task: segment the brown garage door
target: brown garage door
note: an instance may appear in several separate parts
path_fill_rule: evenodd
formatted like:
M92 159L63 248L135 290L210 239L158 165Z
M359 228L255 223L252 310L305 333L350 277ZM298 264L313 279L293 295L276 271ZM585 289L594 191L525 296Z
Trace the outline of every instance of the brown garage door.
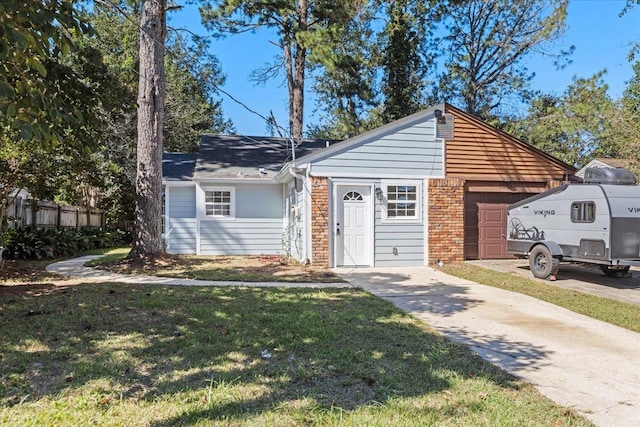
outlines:
M465 253L466 259L497 259L510 257L506 252L506 239L502 236L506 236L506 207L511 204L530 196L530 194L496 193L465 193Z

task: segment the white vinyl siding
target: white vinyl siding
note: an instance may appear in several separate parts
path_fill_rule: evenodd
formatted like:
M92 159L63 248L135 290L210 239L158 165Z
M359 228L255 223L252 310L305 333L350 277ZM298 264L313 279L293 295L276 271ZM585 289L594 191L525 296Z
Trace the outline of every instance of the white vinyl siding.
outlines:
M165 191L168 196L165 200L168 201L169 211L170 218L195 218L196 214L195 187L191 186L187 187L171 187L167 186Z
M195 186L170 186L166 185L164 195L164 206L163 212L168 214L169 218L163 218L165 222L164 237L168 254L189 254L196 253L197 230L196 213L196 191Z
M169 218L169 224L168 231L165 237L167 245L167 252L171 254L191 254L196 253L196 246L197 222L195 218Z
M425 237L424 215L417 214L417 218L409 220L405 218L401 220L390 219L385 215L386 199L382 202L376 199L375 208L375 235L374 262L376 267L396 267L424 265L425 255ZM420 213L425 204L422 200L423 186L414 182L409 185L417 186L416 209ZM375 184L384 191L387 184Z
M278 254L282 253L283 223L282 219L268 219L264 218L242 219L237 218L233 221L200 220L200 253L206 255L251 255Z
M206 255L248 255L279 254L283 253L283 234L284 230L283 219L283 189L281 184L265 185L238 184L233 186L235 216L231 219L211 217L202 217L200 221L200 253ZM207 190L213 187L203 187Z
M374 261L376 267L388 267L417 266L424 265L425 237L424 228L424 224L398 224L382 223L381 218L381 210L379 206L376 209L375 240L375 250Z
M282 222L283 216L283 190L281 184L267 185L255 185L241 184L236 186L236 218L279 218Z
M315 175L337 177L342 176L381 177L400 176L431 177L443 175L443 141L435 139L434 124L433 118L407 127L390 134L378 136L346 151L335 153L330 156L312 162L312 170Z

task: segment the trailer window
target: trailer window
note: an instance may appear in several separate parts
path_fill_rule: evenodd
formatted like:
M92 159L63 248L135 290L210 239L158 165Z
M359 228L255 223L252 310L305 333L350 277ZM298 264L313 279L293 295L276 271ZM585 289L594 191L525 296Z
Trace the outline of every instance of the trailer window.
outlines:
M595 222L595 202L573 202L571 208L571 218L572 222L586 223Z

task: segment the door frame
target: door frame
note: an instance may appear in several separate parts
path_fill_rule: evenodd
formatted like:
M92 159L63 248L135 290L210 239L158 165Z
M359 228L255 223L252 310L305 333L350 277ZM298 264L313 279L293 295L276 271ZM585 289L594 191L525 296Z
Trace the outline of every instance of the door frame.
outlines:
M375 201L373 197L375 189L373 183L369 181L365 182L359 181L332 181L332 194L331 201L332 205L331 210L330 241L332 258L331 263L332 267L336 267L338 258L337 231L338 208L343 208L342 200L338 200L339 189L346 187L366 187L369 191L368 196L365 197L365 207L368 224L367 231L369 239L369 258L367 266L374 267L375 253L375 237L374 233L375 225Z

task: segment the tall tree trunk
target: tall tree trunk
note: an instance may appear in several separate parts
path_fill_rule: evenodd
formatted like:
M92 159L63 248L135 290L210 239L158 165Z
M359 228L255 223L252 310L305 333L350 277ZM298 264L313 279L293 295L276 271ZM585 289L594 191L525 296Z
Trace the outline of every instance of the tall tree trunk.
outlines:
M289 131L293 136L294 122L293 115L294 107L293 96L295 83L294 82L294 75L295 71L292 52L294 43L289 36L289 34L294 31L285 25L283 28L283 52L287 84L288 94L289 116Z
M290 94L292 110L290 112L292 126L291 128L292 136L296 142L301 142L303 135L303 117L304 95L304 85L307 48L297 39L295 44L296 48L294 61L293 90ZM298 32L304 34L308 29L308 9L307 0L298 0L298 6L299 10L298 17Z
M167 0L145 0L142 5L140 25L138 116L138 125L136 195L136 202L132 248L129 258L137 258L164 252L161 236L161 231L163 124L165 88L164 67L164 47L166 32L166 21L165 16Z

